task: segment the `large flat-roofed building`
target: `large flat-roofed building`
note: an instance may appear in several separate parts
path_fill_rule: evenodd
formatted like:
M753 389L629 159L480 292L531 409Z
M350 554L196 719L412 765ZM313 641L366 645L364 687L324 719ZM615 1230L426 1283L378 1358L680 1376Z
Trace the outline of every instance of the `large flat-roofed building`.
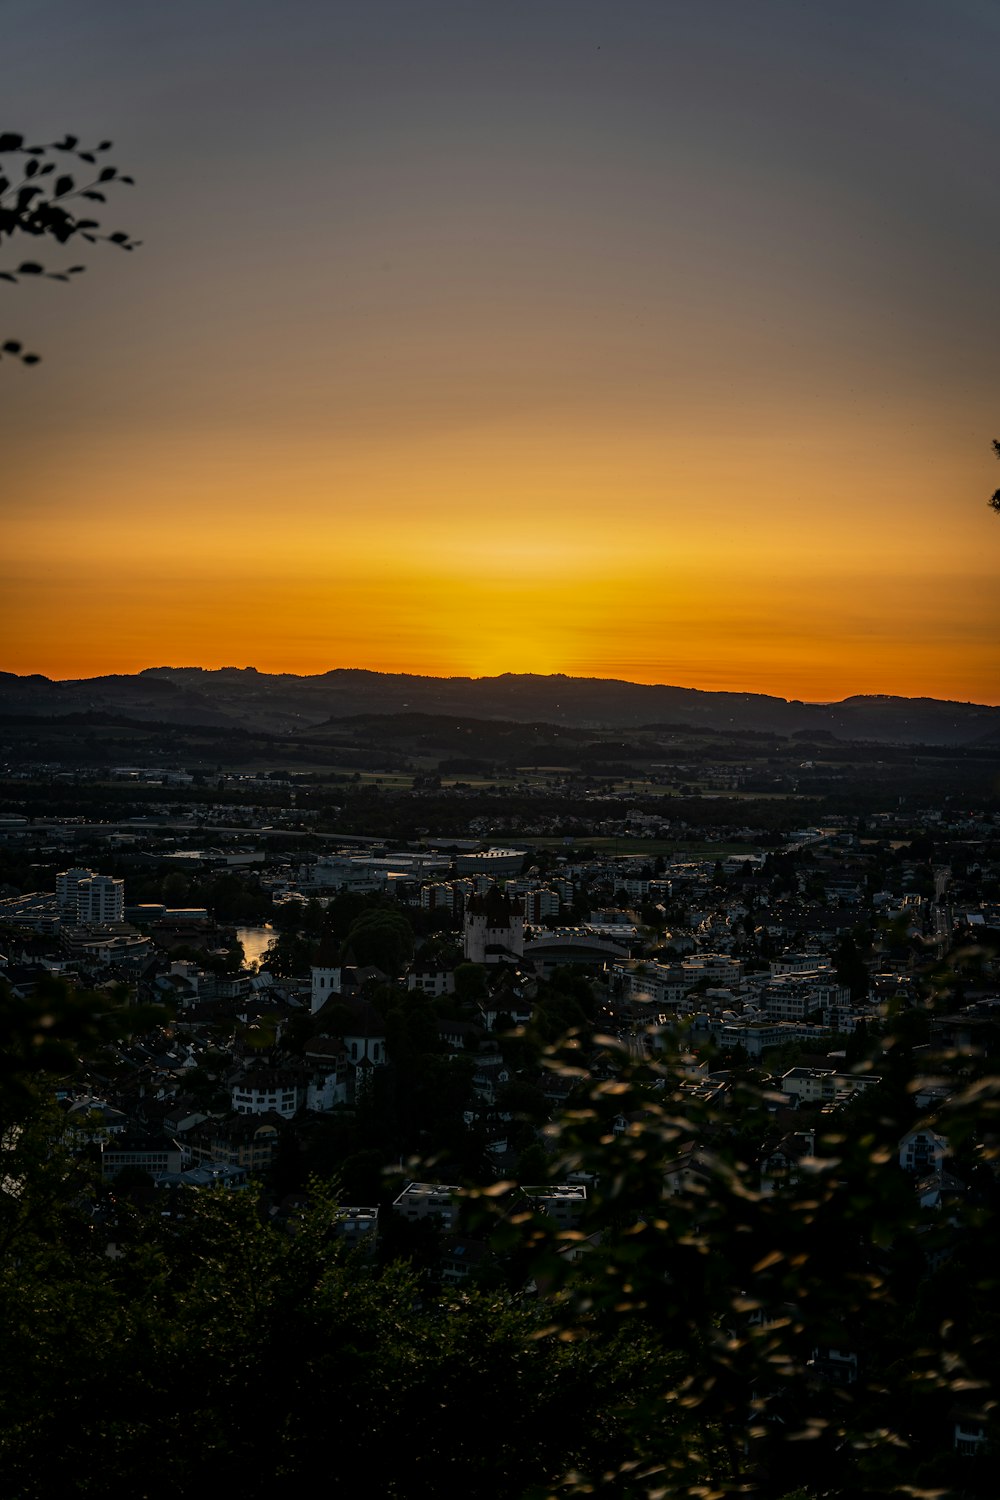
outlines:
M454 1228L457 1220L459 1198L462 1190L456 1185L432 1184L413 1181L408 1184L393 1203L393 1211L412 1222L429 1218L437 1219L444 1228Z
M522 1190L535 1210L546 1214L563 1229L573 1229L586 1210L587 1196L586 1186L581 1183L564 1183L539 1186L525 1186Z
M455 855L455 871L461 874L485 874L493 878L519 875L524 862L526 851L506 848L492 848L474 853L464 853Z

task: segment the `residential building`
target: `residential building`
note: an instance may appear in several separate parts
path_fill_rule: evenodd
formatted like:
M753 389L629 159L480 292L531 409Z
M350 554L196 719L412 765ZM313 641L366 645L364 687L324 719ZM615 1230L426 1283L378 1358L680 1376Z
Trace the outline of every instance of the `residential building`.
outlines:
M455 1185L429 1184L414 1181L408 1184L393 1203L393 1211L412 1222L432 1218L437 1220L445 1230L454 1228L457 1222L461 1189Z
M79 881L76 888L76 921L81 924L100 924L121 923L124 919L124 880L106 876L93 875Z

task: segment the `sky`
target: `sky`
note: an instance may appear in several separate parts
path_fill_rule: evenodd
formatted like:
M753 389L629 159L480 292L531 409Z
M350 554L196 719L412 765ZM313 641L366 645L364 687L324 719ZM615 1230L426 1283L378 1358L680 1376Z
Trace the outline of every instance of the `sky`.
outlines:
M1000 8L984 0L328 0L1 0L7 128L39 141L113 139L110 160L137 181L109 192L101 223L143 240L132 254L103 243L70 254L88 269L70 283L0 283L0 335L39 350L40 365L0 362L1 668L67 679L169 664L312 673L345 666L450 676L552 671L821 700L874 692L1000 703L1000 523L985 502L1000 480L989 442L1000 435L1000 197L994 189L1000 149ZM0 243L0 270L30 256L56 266L67 252L24 241Z

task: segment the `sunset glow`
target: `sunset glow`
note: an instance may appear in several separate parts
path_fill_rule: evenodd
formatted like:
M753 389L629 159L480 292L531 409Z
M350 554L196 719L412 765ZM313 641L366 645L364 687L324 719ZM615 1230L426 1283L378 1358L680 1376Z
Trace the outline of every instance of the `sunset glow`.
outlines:
M275 6L185 3L149 11L109 46L116 6L16 5L25 52L10 122L47 140L66 127L107 137L139 183L107 210L145 242L133 256L95 245L79 284L4 287L1 333L32 336L45 358L34 371L3 363L4 669L74 678L169 663L311 673L342 665L440 675L555 672L830 700L860 691L1000 702L1000 527L986 508L997 414L996 196L984 193L1000 135L994 71L996 16L960 5L949 22L931 7L840 7L625 5L618 20L602 6L306 5L286 29Z

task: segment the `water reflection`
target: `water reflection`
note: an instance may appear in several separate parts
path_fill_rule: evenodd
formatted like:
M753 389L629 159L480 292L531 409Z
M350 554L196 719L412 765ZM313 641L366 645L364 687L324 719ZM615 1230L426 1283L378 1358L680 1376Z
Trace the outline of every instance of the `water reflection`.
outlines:
M236 929L236 936L243 946L247 965L259 962L276 934L270 925L255 927L241 927Z

